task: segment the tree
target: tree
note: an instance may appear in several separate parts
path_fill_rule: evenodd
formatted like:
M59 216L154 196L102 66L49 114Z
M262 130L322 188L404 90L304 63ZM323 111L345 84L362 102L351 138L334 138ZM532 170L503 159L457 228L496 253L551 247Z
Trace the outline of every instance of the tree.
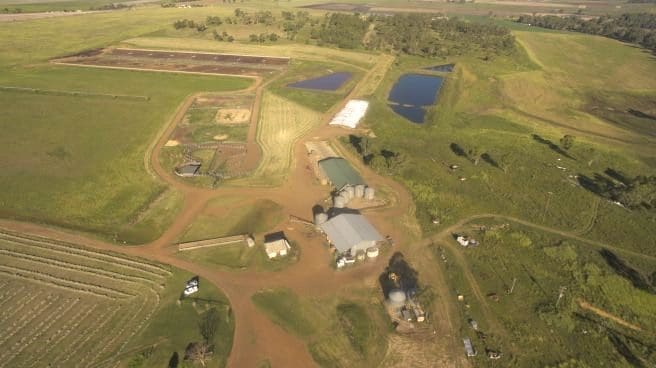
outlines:
M575 140L575 137L571 135L566 135L561 138L560 142L562 146L565 150L569 150L573 145Z
M185 360L189 360L200 363L204 368L206 365L208 360L211 358L212 352L209 345L204 342L199 343L197 342L193 342L188 345L185 354Z
M475 164L473 165L477 165L480 159L481 154L481 150L478 146L473 146L469 148L468 152L468 156L470 160Z
M275 33L271 33L268 37L270 41L274 42L278 40L278 35Z
M216 16L208 16L206 19L206 24L211 25L219 26L220 25L223 23L220 17Z
M201 336L205 339L205 343L212 344L218 328L219 318L219 314L216 308L212 306L203 316L199 322L199 328Z

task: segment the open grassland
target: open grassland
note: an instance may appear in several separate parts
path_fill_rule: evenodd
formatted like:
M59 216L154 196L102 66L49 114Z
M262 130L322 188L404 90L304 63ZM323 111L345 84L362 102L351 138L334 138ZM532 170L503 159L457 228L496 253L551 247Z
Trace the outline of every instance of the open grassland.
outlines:
M4 190L0 196L1 216L54 224L101 233L118 241L136 242L153 239L161 229L141 229L138 237L133 232L120 230L124 225L143 219L142 212L147 210L151 201L159 197L164 188L157 180L147 174L143 164L146 148L186 95L200 91L222 91L246 88L251 81L235 78L196 76L53 66L43 63L48 58L92 47L102 46L123 37L140 33L167 18L166 12L154 12L152 19L147 16L148 12L136 11L128 15L108 14L46 20L4 25L0 31L0 48L8 51L1 54L0 85L33 89L29 90L0 90L0 106L5 113L1 122L0 155L6 158L1 165L3 172L0 183ZM55 37L66 33L68 37Z
M572 366L599 367L615 362L613 366L647 366L654 361L655 325L656 285L653 272L656 266L656 259L622 253L526 228L511 222L509 227L497 227L503 223L487 221L462 230L482 241L480 247L464 250L452 240L449 247L434 246L436 255L445 256L445 274L454 291L452 297L455 303L457 293L464 296L464 301L459 303L460 336L471 338L480 355L473 360L476 367L498 366L497 362L489 360L484 354L485 348L503 352L502 365L520 367L551 366L568 363ZM474 331L467 321L476 320L483 335ZM483 233L476 230L481 225L486 225L489 229ZM561 290L564 296L558 301Z
M293 145L299 137L321 122L321 115L315 111L265 90L262 100L256 139L262 150L262 158L258 167L250 178L236 180L234 183L254 185L270 185L283 182L292 164L292 153Z
M533 32L519 34L520 40L531 38L539 51L519 49L514 55L495 57L488 61L467 57L457 57L441 61L400 57L385 78L372 100L365 124L372 128L377 138L370 138L368 150L376 157L369 163L380 172L391 175L405 184L413 194L418 209L417 214L425 233L430 233L469 215L484 213L500 213L565 230L574 231L602 241L607 240L628 249L654 254L655 218L653 212L640 210L628 211L601 198L580 184L590 178L607 178L609 172L620 171L632 178L638 175L653 175L656 165L652 158L655 147L653 139L643 133L647 126L641 123L637 132L619 111L644 108L647 115L653 112L645 100L656 94L654 79L656 64L651 56L627 45L596 37ZM456 62L456 71L447 75L437 105L428 111L428 122L423 125L413 124L394 114L386 104L388 93L394 81L403 73L446 62ZM602 61L599 71L583 71L581 67L564 68L565 60L534 57L540 52L555 55L564 52L575 54L582 48L592 61L615 53L624 54L631 66L614 68ZM587 113L593 95L607 96L604 83L608 85L617 114L616 119L626 123L621 127ZM565 150L559 141L566 133L577 137L570 150ZM386 160L379 153L383 150L401 154L398 160ZM549 42L556 36L553 47L538 48L542 36ZM520 81L525 81L536 88L523 88ZM509 87L510 80L515 85L521 92ZM636 94L642 98L636 103ZM622 87L623 82L632 88Z
M335 299L325 300L314 300L301 298L288 289L275 289L271 290L263 290L253 295L252 299L255 305L261 310L275 323L306 341L314 360L322 367L376 367L384 358L387 347L386 335L388 330L386 317L382 307L369 290L359 294L364 299L356 301Z
M283 220L282 206L270 200L264 200L249 201L245 198L234 197L230 198L220 197L209 202L195 220L187 229L180 240L184 242L236 235L253 234L261 234L271 229Z
M0 342L3 347L1 367L36 367L46 364L75 367L111 367L136 358L148 361L148 366L160 366L166 363L174 350L182 354L188 342L201 340L196 324L200 314L211 305L216 307L226 316L229 308L227 301L215 288L203 284L199 293L193 297L204 301L194 307L191 300L178 305L177 300L185 283L192 275L138 259L86 249L72 244L35 238L26 238L3 232L0 236L0 251L3 261L0 267L0 291L3 310L0 315ZM230 317L226 317L222 323L221 337L215 353L217 363L222 364L230 351L233 327ZM171 318L177 321L175 325L170 324Z

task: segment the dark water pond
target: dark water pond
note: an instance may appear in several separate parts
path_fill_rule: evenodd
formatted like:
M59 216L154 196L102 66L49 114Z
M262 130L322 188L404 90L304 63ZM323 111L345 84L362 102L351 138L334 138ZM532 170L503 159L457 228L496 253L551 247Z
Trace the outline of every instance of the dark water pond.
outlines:
M429 70L439 72L444 72L449 73L453 71L455 66L455 64L444 64L446 65L441 65L423 68L426 70Z
M426 111L423 107L433 105L435 102L443 82L443 78L438 76L432 76L417 74L406 74L401 76L392 89L388 98L391 103L391 108L398 114L415 123L423 123Z
M308 79L297 82L292 83L287 85L289 87L304 89L320 90L327 91L334 91L338 89L347 81L352 77L352 74L348 72L338 72L316 78Z

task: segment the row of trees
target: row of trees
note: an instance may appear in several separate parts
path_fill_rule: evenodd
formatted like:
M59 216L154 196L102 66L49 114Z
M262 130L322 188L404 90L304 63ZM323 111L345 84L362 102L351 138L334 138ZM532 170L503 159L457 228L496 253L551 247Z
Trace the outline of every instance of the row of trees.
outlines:
M371 21L375 22L375 33L368 41L367 48L430 57L443 57L468 53L474 51L483 51L486 55L493 54L506 54L512 52L515 48L514 38L508 29L497 25L469 22L454 18L449 18L426 14L398 14L390 17L384 16L370 17Z
M316 39L321 43L336 45L341 48L346 48L351 49L361 47L363 38L369 26L370 22L356 14L350 14L335 13L326 15L320 28L311 30L311 38Z
M213 38L217 41L233 42L234 41L234 37L231 35L230 35L225 31L221 32L223 33L218 33L218 31L214 30L213 31Z
M275 33L265 34L267 33L262 33L258 35L257 34L253 34L249 35L249 40L250 42L254 42L263 43L267 41L276 42L279 38L279 36Z
M656 50L656 14L648 13L636 13L632 14L625 14L613 16L609 15L593 19L584 19L574 16L568 17L523 15L518 18L518 22L544 28L572 31L604 36L626 42L634 43L651 50Z

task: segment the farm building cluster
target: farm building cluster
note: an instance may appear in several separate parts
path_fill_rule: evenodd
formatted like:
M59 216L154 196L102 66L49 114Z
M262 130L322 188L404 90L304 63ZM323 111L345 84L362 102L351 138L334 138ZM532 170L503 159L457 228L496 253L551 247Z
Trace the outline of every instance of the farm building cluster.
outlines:
M363 179L347 160L336 155L327 142L306 142L306 147L316 173L322 184L330 186L332 207L327 210L315 211L314 218L314 225L325 235L330 246L336 255L336 266L340 268L354 263L359 260L375 258L379 255L379 247L387 241L358 210L364 208L375 206L381 204L376 200L374 188L367 185Z
M419 329L417 323L421 324L426 321L427 315L418 299L418 284L417 273L405 260L402 254L397 253L392 256L388 267L379 279L382 288L386 298L385 303L387 311L391 318L397 325L397 329L406 331Z

